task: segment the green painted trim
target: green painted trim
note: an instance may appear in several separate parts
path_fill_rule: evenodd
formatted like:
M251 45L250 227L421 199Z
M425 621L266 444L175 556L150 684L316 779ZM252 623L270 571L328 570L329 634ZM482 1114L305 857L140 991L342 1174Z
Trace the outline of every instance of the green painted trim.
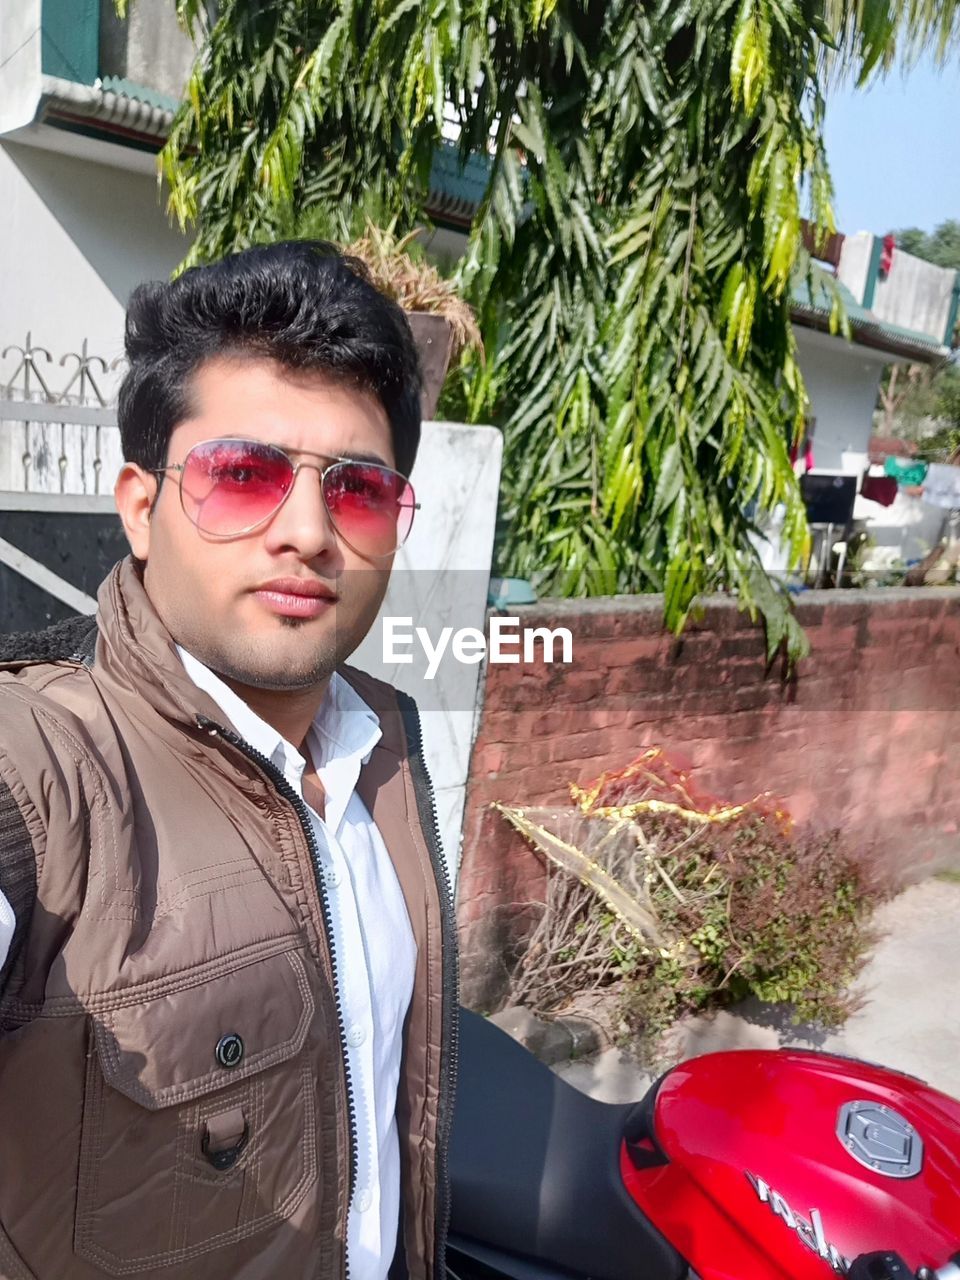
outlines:
M448 141L443 141L435 148L432 158L429 179L430 188L437 190L447 196L471 205L474 209L479 206L485 194L492 167L492 160L487 155L471 154L462 165L457 145Z
M872 247L865 285L863 298L861 304L864 309L870 310L873 305L877 284L879 277L880 265L883 249L883 239L875 234L872 238Z
M117 76L106 76L101 79L101 87L104 92L110 92L175 114L180 104L180 100L157 90Z
M951 302L943 342L946 347L952 348L954 335L960 315L960 271L955 271Z
M42 0L41 21L41 67L43 73L77 83L92 85L99 75L99 0Z

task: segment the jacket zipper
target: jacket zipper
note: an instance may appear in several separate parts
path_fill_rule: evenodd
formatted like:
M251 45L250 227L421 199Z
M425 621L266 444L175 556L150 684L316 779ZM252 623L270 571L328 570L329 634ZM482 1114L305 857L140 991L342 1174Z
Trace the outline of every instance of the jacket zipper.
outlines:
M435 1280L443 1280L446 1275L446 1250L451 1208L450 1184L448 1163L449 1145L455 1101L459 1051L459 962L453 891L447 861L442 848L433 789L423 754L422 729L417 705L411 697L398 690L397 695L407 739L408 757L419 817L436 877L441 905L441 930L443 950L442 1003L442 1039L436 1149L437 1189Z
M319 852L306 804L272 761L236 734L201 714L197 719L198 726L211 734L215 734L238 749L268 776L283 799L291 805L296 813L307 842L314 871L328 946L347 1101L349 1142L348 1215L352 1200L357 1167L359 1142L357 1130L355 1101L349 1065L345 1023L340 994L332 919ZM344 1280L349 1278L349 1261L344 1239Z

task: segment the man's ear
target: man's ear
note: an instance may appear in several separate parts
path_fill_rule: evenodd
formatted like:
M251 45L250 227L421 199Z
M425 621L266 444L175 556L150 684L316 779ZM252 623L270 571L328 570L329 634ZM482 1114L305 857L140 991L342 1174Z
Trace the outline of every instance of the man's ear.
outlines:
M150 521L157 490L158 478L134 463L125 463L120 472L114 488L115 504L134 558L143 561L147 561L150 539Z

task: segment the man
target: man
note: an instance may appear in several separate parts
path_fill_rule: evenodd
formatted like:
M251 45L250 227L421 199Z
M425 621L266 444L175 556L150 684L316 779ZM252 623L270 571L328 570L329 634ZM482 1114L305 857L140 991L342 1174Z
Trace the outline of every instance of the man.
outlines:
M404 314L368 283L361 267L324 245L300 243L254 249L134 293L127 316L128 369L117 410L125 461L114 492L132 554L102 584L96 621L80 619L40 634L28 654L23 637L0 676L0 939L10 943L0 976L0 1276L14 1280L82 1280L110 1275L224 1280L372 1280L442 1280L447 1213L446 1148L452 1104L456 993L452 911L413 702L343 663L372 625L416 504L408 480L420 434L418 362Z

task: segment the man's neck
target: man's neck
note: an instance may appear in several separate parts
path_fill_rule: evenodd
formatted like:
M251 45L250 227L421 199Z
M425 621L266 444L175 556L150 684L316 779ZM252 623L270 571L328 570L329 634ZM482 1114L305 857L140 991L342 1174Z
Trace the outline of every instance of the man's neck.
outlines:
M264 721L281 734L283 738L303 754L307 755L305 739L324 698L329 681L300 690L271 690L246 685L222 675L220 679Z

